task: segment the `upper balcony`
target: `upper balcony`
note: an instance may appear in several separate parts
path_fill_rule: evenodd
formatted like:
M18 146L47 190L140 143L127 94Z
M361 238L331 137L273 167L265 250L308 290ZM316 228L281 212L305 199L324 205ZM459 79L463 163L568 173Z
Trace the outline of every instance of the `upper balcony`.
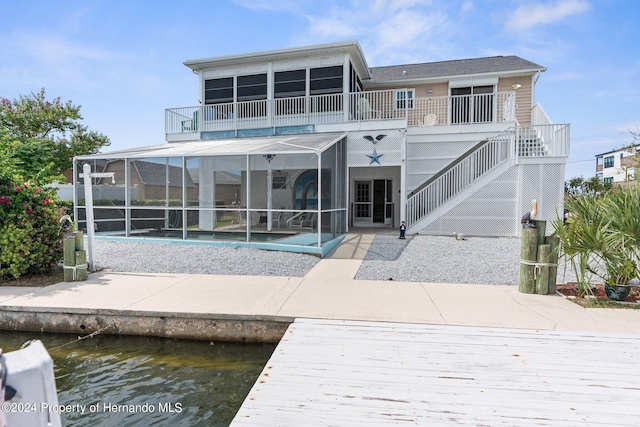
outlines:
M257 130L273 131L282 130L292 132L294 127L308 127L312 133L318 125L344 125L345 130L351 129L351 125L365 122L382 121L390 127L453 125L495 123L501 122L515 123L515 92L420 98L405 98L406 89L335 94L215 104L202 106L174 108L165 110L165 129L167 141L202 139L202 132L210 133L206 138L225 137L258 134Z

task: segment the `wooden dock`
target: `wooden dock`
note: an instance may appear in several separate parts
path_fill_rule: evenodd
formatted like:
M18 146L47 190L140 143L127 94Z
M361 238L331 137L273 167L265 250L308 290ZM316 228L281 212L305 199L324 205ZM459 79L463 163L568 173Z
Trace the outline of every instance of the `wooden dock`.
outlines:
M230 426L279 426L421 425L518 426L638 426L640 422L640 338L630 336L434 325L299 319L291 324Z

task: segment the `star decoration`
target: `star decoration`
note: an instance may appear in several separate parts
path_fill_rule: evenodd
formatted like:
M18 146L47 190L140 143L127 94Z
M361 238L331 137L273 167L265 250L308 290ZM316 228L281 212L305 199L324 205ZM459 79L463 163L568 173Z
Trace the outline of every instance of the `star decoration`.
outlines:
M379 159L385 154L378 154L375 148L374 148L373 152L371 155L367 155L367 157L369 157L371 159L369 165L372 165L374 162L378 164L378 165L382 165L381 164Z

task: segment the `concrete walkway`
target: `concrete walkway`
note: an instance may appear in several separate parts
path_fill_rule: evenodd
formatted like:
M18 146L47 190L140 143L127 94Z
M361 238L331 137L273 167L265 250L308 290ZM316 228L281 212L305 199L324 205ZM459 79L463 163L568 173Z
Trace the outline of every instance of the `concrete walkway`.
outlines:
M169 318L206 319L217 319L255 321L269 320L288 324L295 318L312 318L438 324L628 334L640 334L640 310L591 308L586 309L559 296L521 294L515 286L448 284L412 282L353 280L375 235L371 232L349 234L335 251L320 262L304 277L221 276L212 275L92 273L87 281L63 283L41 288L0 287L0 328L7 329L21 328L62 332L86 332L104 325L104 316L119 316L121 324L119 331L135 316L145 318L147 333L155 333L152 318L164 323L165 335L175 336L166 322ZM56 314L48 320L44 319L44 313ZM64 316L75 316L72 321L61 320ZM65 323L65 328L54 326Z

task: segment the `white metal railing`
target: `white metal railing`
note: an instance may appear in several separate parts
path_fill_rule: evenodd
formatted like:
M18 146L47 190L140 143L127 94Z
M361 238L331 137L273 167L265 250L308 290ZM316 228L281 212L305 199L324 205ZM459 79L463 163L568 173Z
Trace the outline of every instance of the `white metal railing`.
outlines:
M411 227L444 204L449 200L468 188L475 182L497 166L508 160L511 156L510 147L513 140L513 130L507 130L492 138L472 152L452 163L421 189L408 198L406 207L407 215L407 226Z
M519 126L515 128L515 141L517 141L517 157L538 157L542 156L557 157L565 157L569 156L570 137L570 126L567 124L549 124L543 125Z
M518 126L509 128L490 139L471 153L466 153L446 167L414 192L407 200L407 227L412 226L437 209L449 200L468 188L479 179L493 169L509 159L514 159L545 156L550 157L569 157L570 128L569 124L548 124L546 125Z
M423 126L439 124L453 124L503 122L515 122L515 96L513 92L490 94L436 97L409 99L397 99L396 94L404 90L394 90L372 91L344 94L333 94L216 104L203 106L174 108L165 110L165 130L167 134L271 127L393 119L406 119L409 126Z
M415 99L415 108L409 111L409 125L428 126L439 124L470 124L500 122L515 122L515 92L501 92L493 94L462 95L437 97L419 98Z
M549 125L553 124L553 123L542 107L538 102L533 108L532 106L531 123L533 125Z

